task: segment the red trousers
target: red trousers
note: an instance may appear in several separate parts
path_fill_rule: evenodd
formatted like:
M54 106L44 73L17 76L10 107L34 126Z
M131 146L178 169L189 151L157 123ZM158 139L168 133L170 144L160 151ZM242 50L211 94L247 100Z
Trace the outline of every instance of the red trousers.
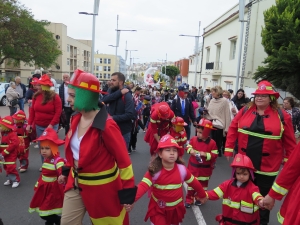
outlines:
M27 169L29 165L29 159L28 161L29 155L29 146L28 148L24 150L24 152L18 154L18 158L20 162L20 165L21 169Z
M4 170L6 171L6 175L9 179L10 175L15 175L16 179L15 181L20 182L20 179L19 174L16 168L16 163L12 164L4 164Z

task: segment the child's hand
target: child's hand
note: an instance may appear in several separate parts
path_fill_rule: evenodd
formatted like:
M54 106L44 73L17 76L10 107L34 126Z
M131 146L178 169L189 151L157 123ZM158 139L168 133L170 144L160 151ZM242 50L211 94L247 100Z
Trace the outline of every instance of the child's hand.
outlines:
M61 174L58 178L58 183L61 184L65 184L67 181L67 177L62 175Z
M123 206L125 207L126 212L130 212L132 210L133 206L133 203L132 205L128 204L124 204Z
M263 197L262 200L261 198L258 202L258 205L260 208L264 208L264 201L263 203L264 199Z
M206 157L206 153L201 151L199 152L201 156Z
M189 154L195 156L196 154L196 152L192 149Z
M201 198L199 199L202 204L205 204L208 199L208 197L204 197L206 198Z

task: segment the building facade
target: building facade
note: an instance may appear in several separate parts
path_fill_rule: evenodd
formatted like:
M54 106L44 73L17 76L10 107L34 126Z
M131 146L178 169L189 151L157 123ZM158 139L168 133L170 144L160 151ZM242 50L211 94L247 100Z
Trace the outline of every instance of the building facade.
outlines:
M223 89L233 89L235 92L237 68L238 62L240 34L241 25L239 21L239 5L237 4L209 25L204 28L204 35L203 56L201 64L200 75L196 86L211 87L218 85L222 86ZM244 32L242 48L241 70L242 72L242 64L245 63L244 82L243 88L246 90L256 88L256 83L252 78L256 70L263 60L267 56L261 43L262 39L261 34L261 29L264 25L264 17L263 12L275 4L275 0L269 0L267 1L255 1L251 8L251 13L249 30L247 48L247 53L244 60L243 57L245 43L247 22L244 26ZM245 8L244 20L248 20L248 5ZM241 78L240 76L238 87L240 87ZM249 0L245 2L249 5Z

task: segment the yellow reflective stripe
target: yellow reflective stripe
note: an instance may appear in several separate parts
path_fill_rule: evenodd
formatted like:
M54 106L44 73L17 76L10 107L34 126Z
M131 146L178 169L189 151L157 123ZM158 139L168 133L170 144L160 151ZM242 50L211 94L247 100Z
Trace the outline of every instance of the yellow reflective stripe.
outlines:
M242 200L241 199L241 204L250 208L253 208L253 203L249 203Z
M64 162L58 162L56 165L56 169L58 169L63 166L64 166Z
M223 198L224 193L223 192L221 189L221 188L218 187L212 190L217 194L219 198Z
M41 210L38 208L29 208L29 210L28 210L30 213L35 212L39 213L39 216L47 216L57 214L61 214L62 212L62 208L53 209L49 210Z
M233 149L229 148L225 148L225 152L228 152L233 153Z
M279 194L284 195L282 196L286 195L287 191L288 193L288 190L280 186L275 182L274 183L272 187L272 190Z
M133 172L132 165L130 164L129 166L125 168L119 169L120 173L120 176L122 180L128 180L132 179L134 175Z
M189 179L186 181L185 182L189 184L190 183L195 179L193 175L191 175L190 179Z
M43 163L42 168L44 168L50 170L56 170L56 169L54 164L47 163Z
M260 193L256 192L255 191L252 195L252 199L254 200L259 197L263 197L262 196Z
M53 182L57 180L57 177L49 177L42 175L42 180L46 182Z
M117 173L113 176L108 178L96 180L85 180L78 178L78 183L85 185L93 186L98 185L102 185L107 184L114 181L115 180L116 180L119 175L119 171L117 171ZM74 173L72 169L72 177L74 177ZM79 173L79 176L83 175Z
M9 146L10 145L0 145L0 147L1 147L5 148Z
M284 220L284 217L281 216L280 211L277 213L277 218L279 223L282 224L283 224Z
M38 187L38 183L39 185L38 180L35 185L35 187Z
M176 184L162 185L154 184L153 186L157 188L158 189L164 190L168 190L177 189L182 187L182 183L180 184Z
M175 206L179 203L182 202L182 198L179 199L173 202L166 202L166 206ZM157 203L158 200L152 193L152 197Z
M123 225L125 214L126 216L126 211L124 207L123 207L122 211L121 211L119 216L115 217L111 217L107 216L102 218L94 218L90 217L91 220L93 225L105 225L103 224L112 225Z
M231 208L239 209L240 207L240 203L231 201L232 200L227 199L223 199L223 205L226 205Z
M284 158L284 162L287 162L288 160L288 158Z
M203 187L203 188L206 192L208 188L207 187Z
M218 154L218 150L212 150L211 153L216 154Z
M211 158L211 154L210 153L206 153L206 161L209 161Z
M152 182L147 178L144 177L142 180L142 182L146 183L150 188L152 186Z
M278 140L281 139L282 133L282 131L280 135L281 136L265 135L249 131L239 128L238 131L238 132L252 136L253 136L266 139Z
M280 171L274 172L264 172L256 170L255 173L268 176L277 176L279 172Z
M204 181L206 181L210 179L210 177L197 177L197 180Z
M0 162L0 165L2 163L3 164L7 164L5 165L10 164L15 164L15 162Z
M184 141L188 139L185 137L180 139L182 140L180 141Z
M157 123L157 121L152 119L150 116L150 122L153 123Z
M191 187L189 185L187 189L190 190L195 190Z
M11 154L5 149L4 152L7 154Z
M113 173L116 169L117 167L116 162L114 166L115 167L113 167L110 169L96 173L79 173L80 176L88 176L92 177L97 176L105 175Z

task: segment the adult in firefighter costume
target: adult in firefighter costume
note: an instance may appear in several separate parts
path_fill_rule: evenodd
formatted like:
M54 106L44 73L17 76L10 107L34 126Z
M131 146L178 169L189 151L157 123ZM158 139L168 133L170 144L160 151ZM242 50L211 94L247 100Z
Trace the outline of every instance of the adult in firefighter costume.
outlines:
M255 97L253 102L241 109L232 122L229 128L225 148L225 156L232 157L236 140L238 140L238 152L247 155L251 160L256 170L254 182L259 188L260 192L263 196L267 195L279 171L282 160L286 161L295 147L296 145L291 117L283 110L280 109L277 100L280 94L273 90L271 83L267 81L262 81L258 83L258 87L256 91L252 93ZM260 210L261 225L269 224L269 210Z
M110 224L119 225L129 225L129 219L123 204L132 204L135 198L136 190L131 162L119 128L103 107L98 107L99 89L99 82L95 76L80 70L76 70L70 81L68 91L69 96L68 101L73 110L77 111L77 114L73 115L69 132L66 136L65 149L65 154L67 161L67 166L63 168L63 175L59 177L59 183L66 182L65 193L61 223L63 225L68 225L81 224L84 214L87 211L93 225L106 225Z
M152 157L154 155L161 137L165 135L169 132L170 128L172 125L171 121L174 117L174 113L166 102L161 102L163 103L158 103L152 106L151 110L150 121L147 132L144 138L144 139L150 146L150 153Z
M0 124L1 136L2 136L0 146L0 164L3 164L4 169L6 172L7 181L3 185L8 186L12 184L12 187L15 188L19 186L20 181L20 177L18 172L16 168L16 163L19 145L20 142L15 130L13 118L10 116L6 116L0 120Z
M295 224L300 224L300 207L299 203L300 195L300 165L299 161L300 155L300 142L297 146L293 152L288 161L283 168L268 194L264 200L264 206L270 210L274 207L275 200L282 200L285 195L286 196L280 210L277 215L278 221L282 224L286 225Z

